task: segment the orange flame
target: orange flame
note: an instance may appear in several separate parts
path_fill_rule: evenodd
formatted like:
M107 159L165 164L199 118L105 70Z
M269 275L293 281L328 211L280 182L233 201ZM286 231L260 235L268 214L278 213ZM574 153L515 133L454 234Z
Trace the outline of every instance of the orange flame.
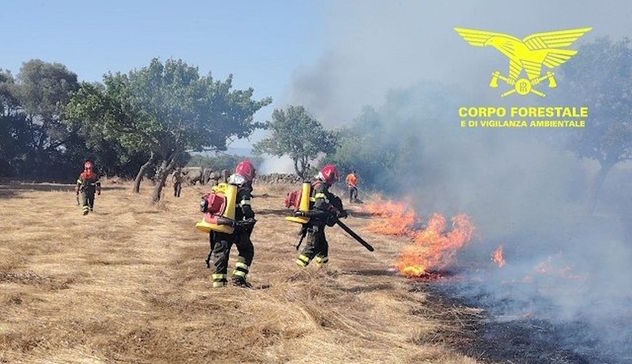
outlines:
M418 220L417 214L410 206L410 201L394 201L386 200L378 195L373 202L364 205L364 211L378 218L371 221L367 228L372 232L385 235L408 236L412 237L412 243L403 248L395 265L400 274L410 277L416 277L427 275L430 271L444 268L454 261L457 251L470 241L474 230L474 226L466 214L458 214L451 219L451 229L447 229L445 217L436 213L430 218L425 229L415 231L415 226Z
M404 247L398 260L395 265L401 274L411 277L422 275L430 270L435 270L442 269L454 262L457 251L470 241L475 228L466 214L458 214L452 218L452 229L447 232L446 225L446 220L442 215L435 213L430 219L426 228L415 233L412 244Z
M506 262L503 255L503 249L502 245L492 252L491 259L494 263L498 265L499 268L502 268L506 263Z
M413 232L413 228L417 217L414 211L409 207L409 203L405 202L396 202L383 200L380 196L376 201L371 203L367 203L364 207L365 211L378 218L371 221L367 227L371 232L387 235L393 235L402 236L409 235Z

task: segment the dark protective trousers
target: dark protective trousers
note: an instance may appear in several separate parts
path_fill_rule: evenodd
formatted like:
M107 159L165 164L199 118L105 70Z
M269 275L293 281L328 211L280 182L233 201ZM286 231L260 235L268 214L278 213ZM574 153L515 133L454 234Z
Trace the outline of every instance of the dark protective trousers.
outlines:
M349 202L351 203L357 200L358 192L358 191L357 187L349 186L348 185L349 195Z
M84 188L84 190L80 192L81 201L82 203L83 213L87 215L88 211L92 211L94 207L95 192L86 190Z
M212 245L214 265L215 270L213 276L213 287L220 287L226 285L227 279L227 274L230 251L233 244L237 246L238 252L238 256L232 276L233 281L245 281L254 256L254 247L250 239L251 231L244 231L231 234L216 232L211 232Z
M311 260L315 258L315 261L318 266L322 266L328 262L328 243L325 234L325 225L310 225L307 229L306 244L302 252L296 260L298 266L305 267L309 264Z
M174 197L180 197L182 188L181 183L175 183L173 184L174 192Z

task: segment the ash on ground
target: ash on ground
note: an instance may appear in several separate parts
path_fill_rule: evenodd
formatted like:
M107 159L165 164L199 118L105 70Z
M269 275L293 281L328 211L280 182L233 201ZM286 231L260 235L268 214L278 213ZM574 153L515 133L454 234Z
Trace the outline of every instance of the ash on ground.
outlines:
M436 337L443 337L444 343L455 348L464 354L483 362L522 363L557 363L562 364L615 363L632 363L632 347L626 344L632 338L624 336L620 337L618 342L605 342L588 322L576 321L556 321L539 318L539 315L523 314L510 315L503 309L515 303L509 302L490 302L487 297L467 296L459 295L459 285L449 281L412 281L412 289L426 293L431 301L439 303L444 307L453 307L453 310L445 310L445 320L456 322L459 329L454 331L441 333ZM625 325L613 318L612 325Z

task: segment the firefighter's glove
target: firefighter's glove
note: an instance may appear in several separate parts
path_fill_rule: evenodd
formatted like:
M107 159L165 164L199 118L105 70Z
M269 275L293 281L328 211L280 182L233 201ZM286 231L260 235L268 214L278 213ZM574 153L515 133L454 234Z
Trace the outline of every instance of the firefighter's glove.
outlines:
M306 213L302 211L295 211L294 214L294 216L301 217L305 217L306 215Z
M343 210L341 211L339 211L337 215L338 218L344 218L348 217L348 215L347 211Z
M331 214L330 214L327 216L326 225L332 227L336 224L337 218L335 215Z
M254 228L256 221L254 218L250 218L245 220L240 221L236 221L233 223L233 227L234 227L236 231L243 232L251 232Z
M337 208L332 204L333 205L330 205L327 211L330 214L336 216L340 213L341 210Z
M240 221L236 221L235 224L236 227L253 227L256 222L257 221L253 218L249 218L249 219L242 220Z

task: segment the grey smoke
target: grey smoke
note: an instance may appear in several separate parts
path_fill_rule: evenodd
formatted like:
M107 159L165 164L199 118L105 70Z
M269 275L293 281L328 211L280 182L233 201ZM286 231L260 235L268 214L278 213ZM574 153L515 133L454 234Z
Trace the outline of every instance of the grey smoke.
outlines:
M462 86L470 91L496 98L496 93L471 86L489 82L489 75L494 69L507 70L507 60L491 48L471 48L452 30L456 26L510 33L520 38L535 32L590 26L594 29L582 39L590 41L605 35L617 38L631 35L629 21L632 17L632 3L620 0L603 3L586 0L578 1L549 1L541 0L519 3L496 0L488 1L432 2L412 1L371 1L331 1L327 3L326 22L323 26L328 48L314 64L295 71L292 83L283 101L293 104L302 104L315 113L327 125L338 125L350 122L365 105L378 105L384 102L384 96L390 89L410 87L424 81L435 81Z
M591 330L585 333L600 338L615 356L632 355L632 310L632 227L630 223L632 195L632 168L629 163L617 166L607 177L595 214L587 214L586 207L587 193L597 166L594 161L579 159L564 146L574 131L459 129L456 111L459 105L516 104L533 104L541 101L528 98L501 100L497 91L487 87L491 72L497 69L506 72L507 60L493 49L469 47L451 28L458 26L505 32L521 37L535 32L589 26L594 29L579 41L586 42L607 35L615 39L631 35L632 2L615 1L605 4L589 1L534 1L518 4L502 1L468 2L329 2L328 33L329 49L312 65L296 71L286 97L288 103L304 105L327 125L333 127L349 125L365 105L373 106L384 124L392 129L383 135L397 145L398 137L413 135L420 141L413 152L416 157L407 172L397 176L383 176L385 183L396 183L400 195L413 195L419 213L426 216L435 211L448 215L461 211L470 214L477 226L477 239L460 257L461 262L478 262L484 271L471 272L472 279L463 285L461 293L487 297L491 306L498 302L510 302L497 311L497 315L519 315L528 312L544 319L589 322ZM493 268L488 255L500 244L504 245L507 266L502 269ZM542 263L549 265L549 274L537 273L534 269ZM572 95L562 82L554 92Z

